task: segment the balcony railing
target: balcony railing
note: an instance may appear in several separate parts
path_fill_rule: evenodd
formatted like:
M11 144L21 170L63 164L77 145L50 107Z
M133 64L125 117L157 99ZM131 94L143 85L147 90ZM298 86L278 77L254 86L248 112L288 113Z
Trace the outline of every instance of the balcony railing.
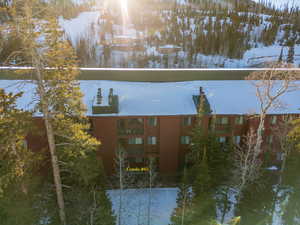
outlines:
M132 129L128 128L126 129L118 129L118 135L143 135L144 133L144 129L142 128L136 128Z
M229 124L217 124L213 127L212 125L210 128L211 131L213 131L218 134L223 134L232 132L232 128L233 129L231 125Z

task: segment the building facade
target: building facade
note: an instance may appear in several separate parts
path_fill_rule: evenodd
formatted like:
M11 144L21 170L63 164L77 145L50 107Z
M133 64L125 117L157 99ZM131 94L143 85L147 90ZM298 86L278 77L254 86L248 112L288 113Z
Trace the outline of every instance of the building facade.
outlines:
M202 114L201 126L207 131L213 129L220 142L238 144L243 143L243 137L252 129L258 128L258 121L259 105L256 97L254 88L246 81L200 81L161 83L133 82L101 81L80 81L80 87L84 95L83 101L87 107L87 115L91 124L91 132L101 143L99 150L106 170L109 174L113 173L115 165L115 156L119 149L126 152L130 168L142 168L147 167L147 161L148 157L155 157L159 172L168 175L175 174L183 163L185 155L190 149L192 130L196 123L198 113ZM284 129L280 129L284 121L299 118L299 95L295 93L282 99L288 107L284 110L270 111L266 117L264 135L263 148L273 154L274 160L280 160L280 153L276 152L278 148L278 138ZM34 119L40 130L38 135L28 135L28 146L36 152L47 147L46 137L42 131L44 127L42 118L37 115ZM34 88L27 85L21 100L20 108L24 108L32 102ZM3 85L10 86L12 81L8 81Z

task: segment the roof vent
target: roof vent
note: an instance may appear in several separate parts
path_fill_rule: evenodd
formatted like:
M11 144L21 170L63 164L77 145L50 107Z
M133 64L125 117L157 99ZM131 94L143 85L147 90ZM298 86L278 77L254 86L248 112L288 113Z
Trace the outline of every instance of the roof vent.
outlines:
M105 90L103 90L100 88L96 89L98 90L96 96L93 101L92 110L93 114L107 114L118 113L119 111L119 104L118 95L114 95L113 91L113 87L109 89L109 95L105 94ZM108 96L104 98L103 96Z

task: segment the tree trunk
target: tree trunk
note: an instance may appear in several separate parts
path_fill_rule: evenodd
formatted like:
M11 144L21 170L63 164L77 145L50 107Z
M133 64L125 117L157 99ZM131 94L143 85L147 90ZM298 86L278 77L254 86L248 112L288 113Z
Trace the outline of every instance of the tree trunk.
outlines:
M259 125L257 129L257 134L255 147L254 151L255 155L255 157L258 157L261 152L261 147L263 140L264 123L265 121L265 112L262 112L260 116L259 123Z
M124 168L123 162L124 158L123 160L123 155L120 151L118 154L119 166L119 183L120 187L119 192L119 208L118 221L118 225L123 225L121 224L122 214L122 207L123 197L122 199L123 195L123 166Z
M149 176L149 189L148 204L148 212L147 225L150 225L151 221L150 223L151 217L151 206L152 190L152 172L150 167L149 173L150 171Z
M51 156L51 160L53 172L54 182L56 191L58 207L59 207L59 212L60 220L62 225L66 225L66 219L64 202L60 172L57 155L56 154L56 150L54 134L53 129L51 122L51 115L50 115L48 102L45 96L45 92L41 71L40 64L37 60L37 58L33 58L36 70L37 85L38 93L41 103L43 116L46 129L48 143Z

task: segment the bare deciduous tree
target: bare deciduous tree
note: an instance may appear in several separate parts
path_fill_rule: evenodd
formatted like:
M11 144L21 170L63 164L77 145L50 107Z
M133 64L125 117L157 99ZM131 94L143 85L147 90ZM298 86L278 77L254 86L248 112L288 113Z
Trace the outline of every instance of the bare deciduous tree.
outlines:
M238 203L240 199L243 191L247 185L253 182L258 178L260 173L259 172L262 164L262 160L258 157L257 156L255 152L256 140L256 135L253 129L251 129L249 133L244 137L244 144L240 146L241 145L237 145L235 151L235 156L234 160L235 166L236 169L234 174L235 176L235 180L237 180L237 187L238 191L237 196Z
M259 172L262 164L260 156L263 152L263 146L262 148L265 126L265 121L267 113L269 113L272 108L274 110L285 107L280 98L287 93L299 90L299 85L300 73L296 70L291 70L292 68L290 64L274 64L269 70L256 71L249 75L246 79L250 81L255 88L258 99L259 107L259 112L254 117L258 118L258 126L254 128L252 126L249 132L244 139L244 145L240 146L237 146L235 161L236 167L237 168L236 173L238 181L238 200L239 200L244 189L247 185L254 182L259 176Z
M266 116L270 109L283 108L284 104L279 100L284 94L298 90L299 90L299 82L296 81L300 79L300 71L295 70L291 70L292 68L290 64L277 64L271 65L271 68L267 70L253 72L246 79L252 83L256 90L256 94L258 98L259 102L259 116L258 114L259 121L258 126L256 130L256 138L254 150L254 153L257 157L262 151L263 134L265 127L265 120Z
M149 177L149 185L148 189L149 193L148 198L148 206L147 221L147 225L150 225L151 223L151 213L152 195L152 189L154 181L156 176L155 167L155 158L151 157L149 159L149 169L148 173Z

